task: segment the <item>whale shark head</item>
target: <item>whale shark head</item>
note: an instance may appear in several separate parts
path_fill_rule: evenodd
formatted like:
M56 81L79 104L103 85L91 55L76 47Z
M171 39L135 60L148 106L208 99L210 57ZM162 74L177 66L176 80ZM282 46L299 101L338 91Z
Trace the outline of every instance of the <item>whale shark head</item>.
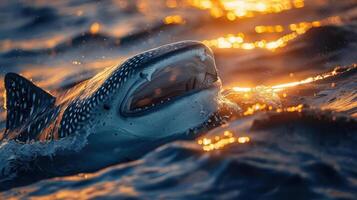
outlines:
M139 54L127 60L120 65L111 68L87 82L86 90L94 90L90 92L86 92L67 109L62 121L60 134L67 134L66 127L71 128L71 112L82 117L83 121L90 120L91 132L98 135L107 134L119 136L124 135L137 136L143 138L160 138L183 133L190 129L196 128L206 122L209 116L218 110L217 98L221 85L218 76L212 51L200 42L186 41L167 45Z
M107 69L87 81L80 84L56 98L35 85L30 81L14 73L9 73L5 76L6 100L7 107L6 138L13 138L24 142L37 139L44 140L60 138L85 132L89 132L98 138L114 141L122 140L124 136L146 138L163 138L184 133L201 126L218 110L218 97L221 85L217 72L212 51L200 42L190 41L185 41L159 47L134 56L121 64Z

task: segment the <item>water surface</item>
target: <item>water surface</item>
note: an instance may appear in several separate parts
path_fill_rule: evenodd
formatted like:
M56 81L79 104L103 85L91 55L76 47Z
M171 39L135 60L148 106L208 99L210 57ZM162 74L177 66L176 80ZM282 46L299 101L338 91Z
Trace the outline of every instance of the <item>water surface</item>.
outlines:
M0 198L46 198L71 199L75 198L180 199L357 199L356 125L357 109L356 55L357 49L356 2L347 0L293 1L292 7L275 12L256 12L239 15L223 6L224 13L219 15L203 4L194 5L179 1L92 1L67 0L54 2L40 1L9 1L0 3L0 72L2 77L8 72L17 72L30 79L38 85L55 94L91 77L105 68L118 63L135 54L160 45L183 40L202 40L213 49L221 78L225 89L233 87L250 88L263 85L270 86L298 81L335 71L331 77L287 89L276 93L282 104L281 110L257 107L270 102L257 99L231 98L242 106L242 114L224 126L215 129L197 139L188 141L178 141L164 145L146 154L140 159L115 165L93 173L82 173L67 177L56 177L18 188L9 189L0 193ZM23 148L21 153L0 145L0 167L7 166L12 157L49 155L53 149L43 149ZM2 130L5 126L5 111L2 107L0 117ZM227 141L223 146L213 146L219 141ZM282 41L278 39L291 34ZM0 90L5 91L2 83ZM5 167L1 173L7 172Z

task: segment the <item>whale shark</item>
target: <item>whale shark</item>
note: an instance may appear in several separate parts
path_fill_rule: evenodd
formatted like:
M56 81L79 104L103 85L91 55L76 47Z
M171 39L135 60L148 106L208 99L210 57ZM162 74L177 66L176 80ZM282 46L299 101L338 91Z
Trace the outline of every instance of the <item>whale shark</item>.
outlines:
M218 114L220 103L221 82L217 72L213 52L205 45L196 41L184 41L162 46L136 55L117 65L107 68L92 78L82 82L59 95L55 96L37 86L29 80L15 73L9 73L5 74L6 104L6 110L7 114L6 127L2 141L14 141L18 144L49 144L57 141L66 140L85 135L86 142L79 150L65 149L54 153L49 161L42 162L41 169L49 169L45 172L55 176L83 172L94 171L119 162L136 158L158 145L177 138L184 138L192 133L194 134L206 127L219 124L222 119Z

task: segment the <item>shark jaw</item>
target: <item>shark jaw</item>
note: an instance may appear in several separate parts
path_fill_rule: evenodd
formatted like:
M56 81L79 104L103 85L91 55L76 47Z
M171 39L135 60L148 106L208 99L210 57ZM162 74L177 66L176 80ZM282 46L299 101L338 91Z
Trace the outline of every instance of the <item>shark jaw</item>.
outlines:
M110 141L123 140L123 136L152 139L163 138L185 133L190 129L197 128L206 122L211 114L218 110L218 97L221 86L221 83L218 77L212 52L209 48L199 42L187 41L160 47L151 51L159 51L160 55L153 58L141 65L136 65L137 69L119 91L114 93L105 104L108 109L98 109L99 114L92 131L96 135L102 135L101 137L111 138ZM132 57L138 57L142 57L142 54ZM143 53L144 54L150 53L150 51Z

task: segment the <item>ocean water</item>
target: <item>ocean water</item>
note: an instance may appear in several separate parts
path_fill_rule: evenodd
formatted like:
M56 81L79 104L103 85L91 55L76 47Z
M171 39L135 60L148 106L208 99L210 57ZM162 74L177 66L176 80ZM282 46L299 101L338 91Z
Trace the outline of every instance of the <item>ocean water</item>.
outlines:
M111 1L69 0L51 1L0 1L0 73L2 77L8 72L20 73L38 85L55 94L72 87L78 83L91 77L108 66L119 63L131 56L154 47L183 40L196 40L203 41L212 48L224 89L229 92L231 87L255 88L254 92L241 94L239 89L226 96L242 107L242 113L224 125L190 140L167 143L152 150L138 159L119 163L91 173L81 173L63 177L53 177L30 183L18 179L17 187L6 185L8 181L21 174L10 173L9 163L14 162L18 165L28 166L24 160L33 161L38 157L55 155L56 149L70 145L80 148L80 144L65 140L45 147L32 145L8 144L0 143L0 199L220 199L357 199L357 155L355 148L357 141L357 55L357 2L350 0L285 1L296 3L281 10L240 14L241 10L232 15L231 9L222 0L219 9L224 13L220 16L205 4L196 5L187 1L135 1L115 0ZM268 86L275 86L286 83L294 86L272 94L261 93ZM4 130L6 115L5 108L1 108L0 128ZM278 39L292 33L289 37L288 41ZM269 7L269 1L261 1L268 2L257 10ZM4 87L1 83L0 91L4 93ZM35 178L41 170L33 174Z

